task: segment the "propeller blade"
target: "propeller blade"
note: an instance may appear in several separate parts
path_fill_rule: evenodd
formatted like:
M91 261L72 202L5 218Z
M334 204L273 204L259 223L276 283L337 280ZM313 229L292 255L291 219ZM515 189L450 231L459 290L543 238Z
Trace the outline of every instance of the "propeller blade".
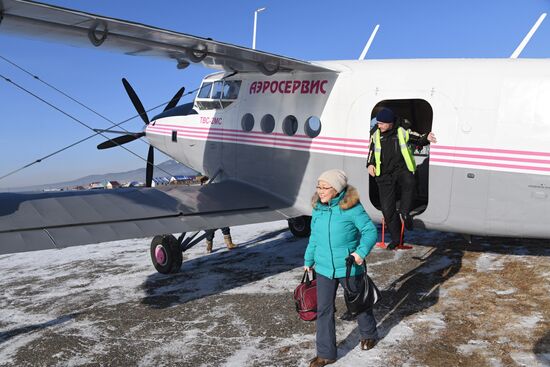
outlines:
M171 100L166 106L163 111L169 110L170 109L176 106L183 94L185 90L185 88L183 87L178 90L178 91L172 98Z
M136 110L146 125L150 124L149 123L149 120L146 112L140 100L134 90L129 83L125 78L124 79L123 77L122 82L126 91L132 102Z
M138 133L134 133L127 131L118 130L104 129L93 129L95 132L100 133L110 133L123 135L132 134L139 134L139 131Z
M145 132L139 132L141 133L136 133L132 134L124 135L108 140L98 145L97 148L98 150L106 149L125 144L145 136Z
M147 158L146 177L146 187L151 187L152 185L153 174L154 168L154 146L150 145Z

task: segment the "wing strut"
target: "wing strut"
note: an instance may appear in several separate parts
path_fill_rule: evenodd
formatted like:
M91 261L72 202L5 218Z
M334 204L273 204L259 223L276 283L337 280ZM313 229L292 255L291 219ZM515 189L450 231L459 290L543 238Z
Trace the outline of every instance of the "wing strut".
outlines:
M530 40L541 24L545 18L547 14L548 13L543 13L538 19L534 25L525 37L520 44L512 54L510 58L514 59L518 58L521 53Z

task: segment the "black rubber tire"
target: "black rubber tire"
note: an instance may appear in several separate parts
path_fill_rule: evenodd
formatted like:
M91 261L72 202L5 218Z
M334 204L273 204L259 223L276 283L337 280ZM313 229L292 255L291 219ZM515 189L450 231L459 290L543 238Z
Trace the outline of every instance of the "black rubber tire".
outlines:
M311 216L299 216L301 217L292 218L288 220L288 225L291 232L294 236L303 238L305 237L309 237L311 232Z
M179 244L176 238L172 235L158 235L153 238L150 247L150 251L151 259L155 268L160 273L165 274L178 273L182 264L182 252ZM157 262L155 251L157 246L161 246L166 256L166 260L162 264Z

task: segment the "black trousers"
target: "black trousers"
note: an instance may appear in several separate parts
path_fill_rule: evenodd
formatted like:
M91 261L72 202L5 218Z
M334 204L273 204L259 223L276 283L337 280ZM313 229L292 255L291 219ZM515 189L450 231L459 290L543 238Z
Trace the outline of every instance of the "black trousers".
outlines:
M212 241L213 240L216 229L209 229L211 230L206 230L206 240ZM230 228L228 227L224 227L220 229L222 230L223 235L229 235L230 233Z
M330 279L318 273L317 274L317 309L316 332L316 339L317 355L320 357L333 360L337 359L337 352L335 322L334 315L336 294L339 283L343 288L345 278L338 278ZM361 339L377 339L378 337L376 322L372 309L361 313L357 317L358 326ZM350 278L352 289L356 289L358 283L363 274Z
M407 170L401 170L393 173L381 175L375 178L379 191L379 196L382 210L385 221L391 235L392 243L399 244L401 231L401 221L398 213L405 215L409 215L413 204L415 189L415 181L414 174ZM396 198L397 190L400 190L400 207L397 211L397 202Z

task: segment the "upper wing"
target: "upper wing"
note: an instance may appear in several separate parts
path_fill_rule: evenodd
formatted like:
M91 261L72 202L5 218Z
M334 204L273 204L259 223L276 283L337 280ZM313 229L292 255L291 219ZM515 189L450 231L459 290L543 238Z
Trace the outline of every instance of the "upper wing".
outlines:
M200 63L207 67L224 70L262 72L269 75L279 71L294 71L319 72L334 71L324 67L307 62L238 46L136 23L24 0L0 0L0 32L13 32L40 37L62 39L73 44L113 48L130 55L158 56L175 60L180 69L192 63Z
M64 247L162 234L218 228L235 225L284 219L299 215L286 203L270 194L248 185L236 182L228 181L204 186L170 186L162 188L134 188L111 190L99 190L45 193L0 193L0 254Z

